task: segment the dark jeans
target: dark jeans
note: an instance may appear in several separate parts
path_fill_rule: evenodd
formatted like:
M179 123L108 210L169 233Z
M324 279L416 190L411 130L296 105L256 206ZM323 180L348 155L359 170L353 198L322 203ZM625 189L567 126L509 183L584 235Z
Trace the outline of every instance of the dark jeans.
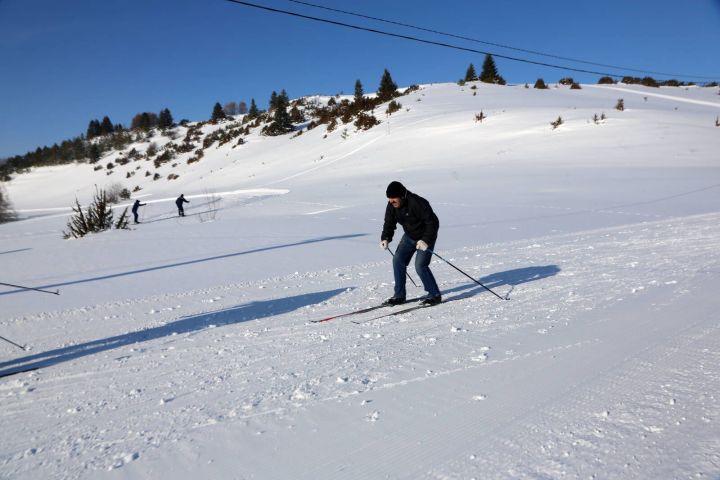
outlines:
M434 243L429 245L429 249L425 251L416 250L416 241L403 234L393 258L393 264L395 283L394 297L406 298L406 276L407 268L413 255L417 252L415 260L415 268L419 276L428 295L432 297L440 295L439 289L432 273L429 267L432 257L431 251L434 247Z
M138 212L136 211L131 212L133 213L134 219L134 223L138 223Z

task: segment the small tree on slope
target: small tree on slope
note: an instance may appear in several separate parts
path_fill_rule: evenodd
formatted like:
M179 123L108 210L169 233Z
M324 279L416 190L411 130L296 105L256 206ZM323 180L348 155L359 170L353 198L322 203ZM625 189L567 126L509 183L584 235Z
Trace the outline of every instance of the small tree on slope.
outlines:
M13 210L8 196L1 184L0 186L0 223L8 222L17 219Z
M493 59L491 55L487 54L484 61L482 71L480 77L480 81L487 83L492 83L496 84L505 85L506 83L504 79L499 75L497 68Z

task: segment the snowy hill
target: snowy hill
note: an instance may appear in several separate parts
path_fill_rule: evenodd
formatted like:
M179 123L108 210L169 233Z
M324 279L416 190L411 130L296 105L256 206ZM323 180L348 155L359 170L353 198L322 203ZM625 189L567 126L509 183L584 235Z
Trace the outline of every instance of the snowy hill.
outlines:
M716 478L720 473L720 301L714 293L720 288L720 129L714 125L720 106L717 88L652 88L616 85L540 90L469 83L427 85L398 99L403 109L389 116L375 112L381 124L364 132L342 123L331 133L322 125L296 136L264 137L255 128L238 143L212 144L197 162L191 150L159 166L144 158L118 163L133 148L142 154L154 141L159 150L172 139L158 136L100 159L101 170L87 164L40 168L16 177L5 186L22 221L0 225L2 282L61 291L59 296L0 287L0 336L28 346L28 352L0 342L1 478L580 478ZM447 304L375 320L384 310L318 324L311 321L376 304L393 293L390 256L378 248L387 183L395 179L429 200L441 221L436 252L509 300L499 300L439 259L431 264ZM140 188L142 223L127 231L110 231L76 240L61 239L72 203L111 183ZM173 200L182 192L190 201L184 218L177 218ZM202 136L243 123L241 117L223 125L202 125ZM193 124L175 129L178 143ZM549 124L560 116L564 122L555 130ZM623 98L625 111L613 108Z

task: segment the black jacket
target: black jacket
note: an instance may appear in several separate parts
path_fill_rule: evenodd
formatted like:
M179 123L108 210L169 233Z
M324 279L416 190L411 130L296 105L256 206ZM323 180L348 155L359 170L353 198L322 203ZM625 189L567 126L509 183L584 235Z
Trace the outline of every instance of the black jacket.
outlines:
M139 207L141 206L145 206L147 204L143 203L139 203L141 202L138 200L136 200L132 207L132 212L135 213L137 212Z
M176 199L176 202L175 202L178 208L182 207L182 204L185 203L190 203L189 201L184 198L184 196L181 196Z
M416 241L423 240L429 245L435 244L439 228L439 221L427 200L409 191L407 191L400 208L395 208L389 203L387 203L381 240L391 241L398 222L402 226L405 232L412 240Z

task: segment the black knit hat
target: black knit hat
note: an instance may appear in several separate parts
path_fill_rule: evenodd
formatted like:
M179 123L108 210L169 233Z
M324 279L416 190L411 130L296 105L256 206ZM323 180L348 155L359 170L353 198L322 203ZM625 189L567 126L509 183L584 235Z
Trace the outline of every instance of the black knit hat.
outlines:
M407 191L405 187L401 183L397 181L392 181L388 186L386 192L386 196L389 198L400 198L404 197Z

